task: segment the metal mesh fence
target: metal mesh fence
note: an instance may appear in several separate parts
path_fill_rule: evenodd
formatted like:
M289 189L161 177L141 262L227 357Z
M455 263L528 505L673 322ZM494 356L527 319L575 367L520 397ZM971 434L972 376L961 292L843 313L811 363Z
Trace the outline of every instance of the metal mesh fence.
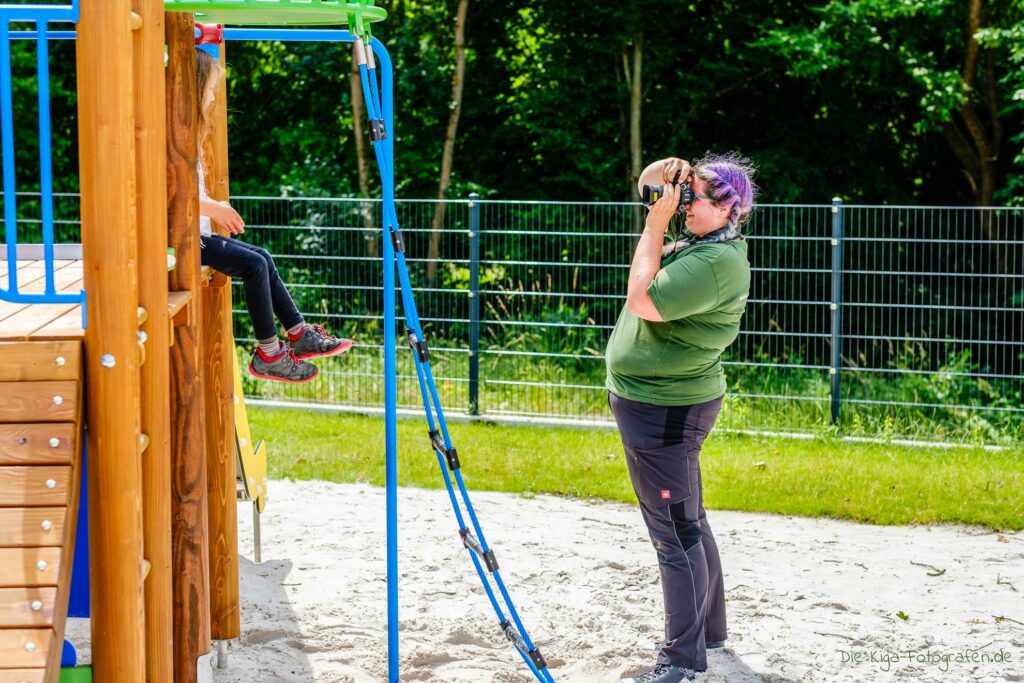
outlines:
M739 337L723 358L730 390L722 421L726 427L814 432L836 426L847 434L1017 443L1024 438L1024 208L835 206L825 205L760 205L747 229L752 276L750 297ZM397 203L411 277L442 400L447 412L583 421L609 421L604 389L604 347L622 305L640 209L635 204L403 200ZM347 356L320 360L322 380L308 385L285 385L246 379L246 394L263 399L375 408L383 405L382 295L380 203L372 200L238 197L232 203L248 222L244 240L268 248L304 317L358 343ZM399 407L421 407L411 353L399 350ZM241 288L235 283L235 331L240 346L251 348L253 341ZM62 238L75 238L63 227Z

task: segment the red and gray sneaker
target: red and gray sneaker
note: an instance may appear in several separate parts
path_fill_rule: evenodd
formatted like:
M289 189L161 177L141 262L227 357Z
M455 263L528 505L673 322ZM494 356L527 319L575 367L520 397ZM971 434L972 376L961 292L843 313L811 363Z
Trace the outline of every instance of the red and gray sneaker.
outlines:
M252 355L252 359L248 368L251 375L258 378L293 383L301 383L308 382L316 378L319 373L318 368L311 363L298 359L287 345L282 343L278 354L273 356L267 356L258 346Z
M328 334L323 326L307 324L295 338L289 337L289 343L296 358L301 360L305 359L338 355L347 351L353 346L353 340L341 338Z

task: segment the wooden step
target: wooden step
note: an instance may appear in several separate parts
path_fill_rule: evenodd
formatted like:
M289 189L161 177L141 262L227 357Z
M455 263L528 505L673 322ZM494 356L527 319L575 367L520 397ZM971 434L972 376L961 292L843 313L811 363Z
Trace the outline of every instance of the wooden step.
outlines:
M10 670L0 669L0 683L45 683L46 679L46 669L11 669Z
M49 654L54 640L53 630L49 628L37 629L0 629L0 660L6 667L37 668L47 666Z
M48 627L53 626L54 610L57 594L57 587L16 587L14 588L0 588L0 629L13 628Z
M72 423L17 423L15 424L0 424L0 466L9 465L70 465L77 443L77 427Z
M41 381L78 380L81 370L81 342L75 341L19 342L0 342L0 382Z
M67 504L72 470L71 466L0 466L0 506L16 507L58 506Z
M65 507L33 507L31 508L0 508L0 547L48 547L61 546L65 535L65 521L67 512Z
M62 549L57 547L46 547L44 548L0 548L0 587L56 586L61 569Z
M3 399L0 403L0 422L73 422L78 416L79 387L76 381L46 382L0 382L0 395Z

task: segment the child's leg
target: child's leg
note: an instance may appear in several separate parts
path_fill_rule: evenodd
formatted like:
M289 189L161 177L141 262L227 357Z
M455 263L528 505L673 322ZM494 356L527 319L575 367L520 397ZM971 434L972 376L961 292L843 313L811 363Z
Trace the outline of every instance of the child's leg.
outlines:
M265 259L260 255L245 247L239 242L218 235L202 236L201 263L229 276L242 279L245 295L245 302L253 326L256 339L263 343L269 343L277 338L277 326L274 320L274 304L268 266Z
M237 246L259 256L265 262L270 294L274 313L285 328L290 331L300 327L305 321L296 306L279 275L271 255L266 249L235 240L231 240Z

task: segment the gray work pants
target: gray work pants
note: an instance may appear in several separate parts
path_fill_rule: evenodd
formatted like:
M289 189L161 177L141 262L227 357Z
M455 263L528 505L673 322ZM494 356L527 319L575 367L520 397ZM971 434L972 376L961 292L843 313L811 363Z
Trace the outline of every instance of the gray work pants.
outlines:
M700 450L721 409L722 398L695 405L666 407L628 400L609 392L609 403L620 432L630 478L659 561L665 609L665 641L658 656L658 662L703 671L707 669L706 642L725 641L727 636L724 588L719 553L703 507L702 482L699 460Z

